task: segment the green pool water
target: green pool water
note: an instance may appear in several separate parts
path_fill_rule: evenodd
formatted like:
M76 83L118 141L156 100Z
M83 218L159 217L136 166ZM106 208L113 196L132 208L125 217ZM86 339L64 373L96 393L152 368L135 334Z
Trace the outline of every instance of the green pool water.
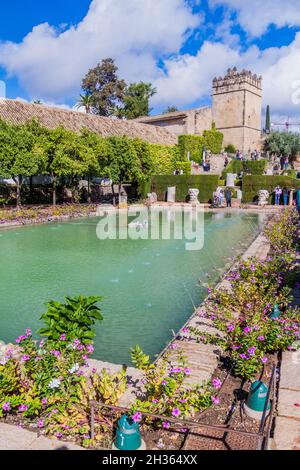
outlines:
M193 312L193 304L198 306L207 294L207 289L199 285L199 279L207 283L207 273L215 284L233 256L243 252L257 234L262 223L261 216L252 213L205 213L205 244L201 251L185 251L185 240L99 240L96 236L97 217L69 222L27 227L0 231L0 339L10 343L28 327L35 331L40 327L39 317L45 311L44 302L53 299L62 300L65 296L84 295L104 295L102 306L104 321L98 324L95 342L95 354L98 359L118 363L130 363L130 347L138 344L152 357L163 349L172 336L172 330L178 331Z

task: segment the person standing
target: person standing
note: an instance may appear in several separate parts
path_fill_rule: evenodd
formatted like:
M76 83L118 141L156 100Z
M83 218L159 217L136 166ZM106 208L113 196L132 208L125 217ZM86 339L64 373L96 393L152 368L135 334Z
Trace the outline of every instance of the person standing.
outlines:
M288 170L289 164L289 157L287 156L285 156L284 161L284 170Z
M299 213L300 215L300 186L297 191L296 200L296 205Z
M289 192L288 188L285 187L283 190L283 196L284 206L287 206L288 205L289 197Z
M225 196L227 208L230 207L231 209L232 205L232 194L231 189L227 187L225 191Z
M220 189L218 197L218 206L221 207L223 206L224 194L223 189Z
M280 201L280 199L282 192L282 188L281 190L280 186L277 186L275 189L275 205L279 205Z

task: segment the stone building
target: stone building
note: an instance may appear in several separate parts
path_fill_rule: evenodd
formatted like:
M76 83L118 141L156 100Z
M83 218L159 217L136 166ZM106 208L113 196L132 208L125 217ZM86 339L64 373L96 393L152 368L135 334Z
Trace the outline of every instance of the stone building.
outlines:
M239 73L236 68L228 70L226 76L213 79L212 107L204 107L196 109L176 112L154 116L150 116L137 119L138 122L163 127L175 134L186 134L201 135L204 130L211 128L212 122L215 122L216 128L224 134L224 147L232 143L236 148L245 153L256 149L259 150L261 146L261 123L262 101L262 78L245 70Z

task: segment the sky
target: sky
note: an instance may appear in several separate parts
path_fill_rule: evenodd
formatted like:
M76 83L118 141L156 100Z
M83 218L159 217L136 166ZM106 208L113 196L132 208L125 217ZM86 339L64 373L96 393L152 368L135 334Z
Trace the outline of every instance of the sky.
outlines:
M283 123L289 118L291 123L298 124L294 129L300 130L300 0L209 0L2 0L0 14L0 80L5 81L7 98L39 99L48 104L73 108L81 91L81 82L87 71L105 58L113 57L119 69L119 76L129 82L150 81L157 89L157 94L151 99L152 113L158 113L170 106L186 109L210 104L212 80L215 76L224 75L229 67L245 68L263 76L264 106L271 105L271 122ZM5 93L0 83L0 95Z

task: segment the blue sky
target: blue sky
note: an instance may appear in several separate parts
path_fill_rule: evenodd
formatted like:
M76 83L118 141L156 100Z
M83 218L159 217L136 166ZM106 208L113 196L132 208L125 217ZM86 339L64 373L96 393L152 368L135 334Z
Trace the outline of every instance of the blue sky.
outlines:
M299 1L258 0L163 0L2 0L0 20L0 79L6 82L8 98L40 99L49 104L73 106L80 92L81 79L89 68L106 57L113 57L119 67L119 74L129 82L143 80L152 82L159 90L152 102L154 112L158 112L173 104L182 109L210 103L211 83L214 76L224 74L228 67L248 68L264 77L264 105L270 104L275 120L296 119L299 115L300 91L300 10L297 5Z

